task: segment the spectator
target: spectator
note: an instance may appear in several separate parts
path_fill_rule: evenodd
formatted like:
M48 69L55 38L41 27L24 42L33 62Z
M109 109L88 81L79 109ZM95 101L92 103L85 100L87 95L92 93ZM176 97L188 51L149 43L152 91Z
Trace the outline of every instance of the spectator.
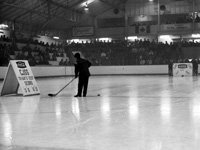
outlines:
M200 22L200 18L197 13L195 20L195 22L199 23Z
M64 62L62 58L61 61L59 63L60 66L63 66L64 64Z

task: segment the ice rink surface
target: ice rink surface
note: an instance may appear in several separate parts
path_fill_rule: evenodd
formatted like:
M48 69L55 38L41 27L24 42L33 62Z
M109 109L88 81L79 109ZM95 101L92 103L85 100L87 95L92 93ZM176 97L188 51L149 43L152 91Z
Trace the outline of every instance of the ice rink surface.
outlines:
M41 93L41 95L23 97L22 95L13 95L0 97L0 150L200 150L200 82L199 77L171 77L163 75L130 76L91 76L89 84L87 97L73 98L77 93L77 87L78 79L75 80L60 93L55 97L49 97L48 93L56 93L74 77L49 78L36 79ZM0 90L3 83L0 80Z

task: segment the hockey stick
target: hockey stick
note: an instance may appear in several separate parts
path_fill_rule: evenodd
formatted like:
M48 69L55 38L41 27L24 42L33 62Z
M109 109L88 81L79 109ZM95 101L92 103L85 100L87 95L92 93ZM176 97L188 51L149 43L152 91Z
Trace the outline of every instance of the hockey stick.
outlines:
M55 94L48 93L50 94L47 95L52 97L57 95L58 94L65 88L75 79L77 78L74 78L66 85L59 91Z

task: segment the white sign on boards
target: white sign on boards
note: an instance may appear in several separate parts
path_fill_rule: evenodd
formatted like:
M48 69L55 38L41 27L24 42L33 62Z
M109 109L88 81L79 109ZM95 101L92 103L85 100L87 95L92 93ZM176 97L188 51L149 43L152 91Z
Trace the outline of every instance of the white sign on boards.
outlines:
M193 74L193 67L192 63L174 63L173 66L173 76L181 76L179 77L188 76L192 76Z
M1 95L16 94L17 94L19 86L20 86L23 93L23 96L33 95L40 94L40 92L33 74L31 69L27 60L11 60L9 63L6 75L4 79L3 86L2 85Z

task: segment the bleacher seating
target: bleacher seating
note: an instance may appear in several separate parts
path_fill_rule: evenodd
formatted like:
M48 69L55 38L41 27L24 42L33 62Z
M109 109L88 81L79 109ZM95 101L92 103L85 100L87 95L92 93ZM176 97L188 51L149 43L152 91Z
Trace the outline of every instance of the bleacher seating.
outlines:
M200 46L200 44L192 42L172 43L155 43L154 41L144 40L145 41L139 40L135 40L134 42L122 41L107 42L79 43L74 43L62 45L63 44L57 45L52 45L37 43L36 42L29 44L24 43L20 42L13 45L11 41L7 40L5 41L1 39L0 42L1 53L1 57L4 56L3 61L0 65L5 65L12 59L25 59L30 60L28 59L34 60L33 65L59 65L59 62L63 59L65 65L73 65L74 58L73 57L74 53L79 52L81 53L81 57L85 58L91 61L93 65L153 65L168 64L171 59L177 62L183 59L182 47ZM18 56L19 53L22 56Z

